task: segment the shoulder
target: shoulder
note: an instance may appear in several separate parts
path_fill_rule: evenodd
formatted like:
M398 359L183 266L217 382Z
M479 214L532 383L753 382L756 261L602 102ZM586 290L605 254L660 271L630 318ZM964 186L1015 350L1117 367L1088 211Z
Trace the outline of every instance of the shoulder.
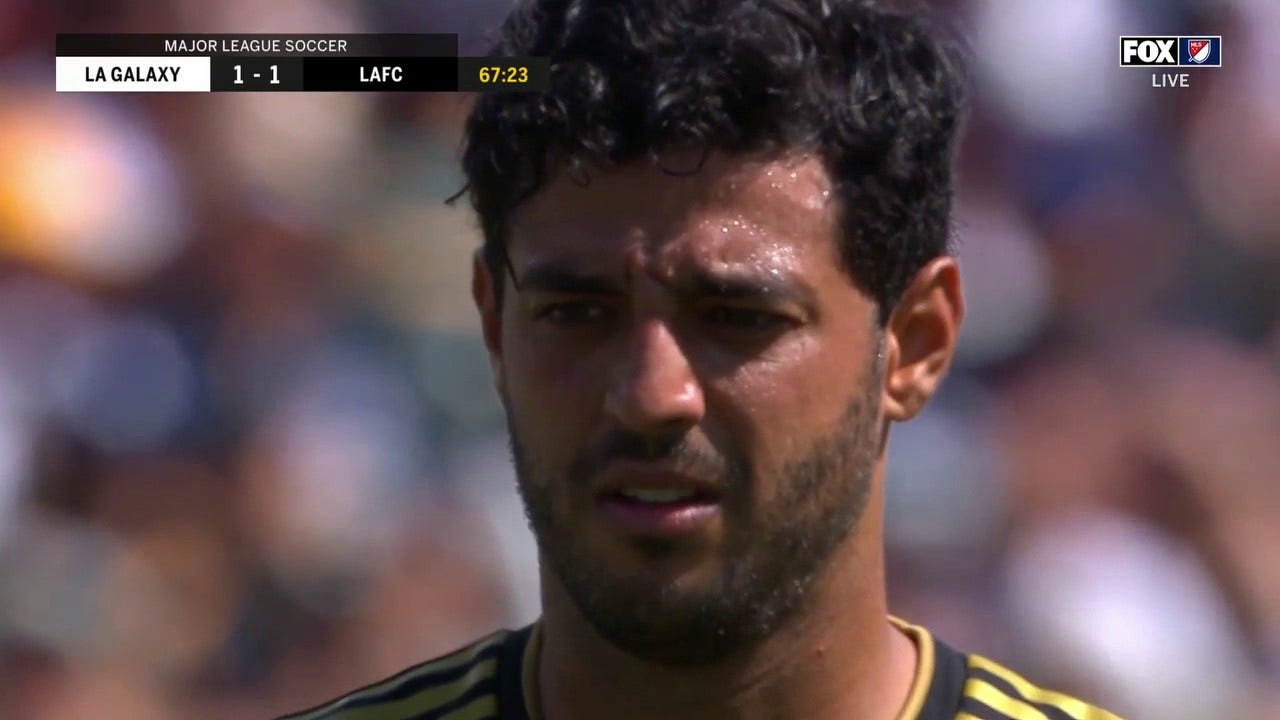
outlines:
M1038 686L1012 670L986 657L976 654L967 654L965 658L966 675L960 709L969 715L960 714L959 718L972 717L987 720L1035 718L1045 718L1049 720L1121 720L1118 716L1075 697Z
M517 631L501 630L445 655L418 664L388 678L356 690L311 709L284 716L281 720L395 720L402 718L421 718L425 720L461 718L474 719L523 716L519 676L522 657L531 629L527 627ZM518 702L520 713L505 712L503 706Z

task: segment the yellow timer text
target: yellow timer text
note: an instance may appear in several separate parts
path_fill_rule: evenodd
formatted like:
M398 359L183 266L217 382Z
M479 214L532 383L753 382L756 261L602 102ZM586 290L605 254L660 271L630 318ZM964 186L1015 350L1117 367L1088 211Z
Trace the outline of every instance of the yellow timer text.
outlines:
M516 65L514 66L480 66L478 78L481 83L486 84L507 83L520 84L529 82L528 66Z

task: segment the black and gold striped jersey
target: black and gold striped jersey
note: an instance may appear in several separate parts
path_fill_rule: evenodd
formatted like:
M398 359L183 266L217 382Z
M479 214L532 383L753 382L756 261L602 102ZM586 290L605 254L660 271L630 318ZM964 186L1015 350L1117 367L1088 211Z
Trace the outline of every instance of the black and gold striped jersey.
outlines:
M454 652L409 668L391 677L309 710L289 715L278 720L479 720L518 718L527 720L524 678L530 673L537 643L531 641L538 626L536 624L517 631L499 631Z
M538 623L515 631L500 631L445 656L417 665L389 678L312 709L288 716L280 720L540 720L532 679L539 641ZM980 655L960 653L932 636L925 628L893 619L894 624L914 641L919 651L915 679L899 720L1120 720L1117 716L1068 695L1042 689L1012 671Z
M919 651L914 684L898 720L1121 720L1118 716L1071 696L1038 687L1004 666L977 654L965 654L934 638L927 629L892 618L892 622L914 641Z

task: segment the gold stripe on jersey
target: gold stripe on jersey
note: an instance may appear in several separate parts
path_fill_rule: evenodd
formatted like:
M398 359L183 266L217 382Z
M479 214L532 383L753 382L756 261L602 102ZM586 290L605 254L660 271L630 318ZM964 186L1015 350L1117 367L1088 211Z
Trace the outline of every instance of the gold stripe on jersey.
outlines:
M991 708L1014 720L1051 720L1045 713L1024 701L1009 695L994 686L979 678L971 678L965 682L964 695L977 700Z
M893 616L889 616L889 622L910 638L916 646L918 658L910 692L901 712L898 716L899 720L915 720L919 715L926 701L935 671L935 651L931 634L924 629Z
M329 720L398 720L419 715L442 707L460 698L476 684L495 675L498 661L491 659L476 664L462 676L453 681L443 685L433 685L405 698L355 707L335 713Z
M529 720L541 720L541 699L537 682L537 665L542 643L542 621L540 620L534 624L524 649L521 664L521 679L522 697Z
M984 670L1010 684L1022 697L1026 702L1051 705L1066 713L1076 720L1121 720L1118 716L1090 705L1079 699L1056 692L1037 687L1018 674L980 655L970 654L968 658L969 667ZM967 682L966 687L966 695L970 695ZM976 681L971 678L969 684Z
M441 717L440 720L479 720L496 715L498 707L495 695L485 695L450 713Z
M376 720L384 715L384 706L376 703L354 707L344 707L352 703L372 698L401 684L434 674L465 666L474 662L475 658L487 650L501 643L506 638L506 633L499 631L471 645L437 659L412 668L309 711L286 717L281 720L339 720L343 718L358 717L362 720ZM403 699L399 702L418 699L426 693L439 700L421 710L426 711L443 705L459 697L468 690L470 686L494 674L497 661L491 660L478 664L462 677L447 685L424 688L423 692ZM480 676L474 678L477 668L485 668Z

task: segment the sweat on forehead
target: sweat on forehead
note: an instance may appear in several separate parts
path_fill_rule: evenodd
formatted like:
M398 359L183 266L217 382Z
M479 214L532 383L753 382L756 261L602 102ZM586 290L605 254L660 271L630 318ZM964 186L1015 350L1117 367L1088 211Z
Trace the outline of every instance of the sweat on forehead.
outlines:
M677 175L644 161L617 168L595 168L584 181L561 174L516 211L510 228L509 251L516 257L534 250L552 253L571 250L575 255L600 253L616 257L619 251L660 260L684 240L691 240L703 259L746 261L763 251L776 255L787 246L812 237L833 237L837 226L830 177L815 156L790 155L765 159L711 156L695 174Z

